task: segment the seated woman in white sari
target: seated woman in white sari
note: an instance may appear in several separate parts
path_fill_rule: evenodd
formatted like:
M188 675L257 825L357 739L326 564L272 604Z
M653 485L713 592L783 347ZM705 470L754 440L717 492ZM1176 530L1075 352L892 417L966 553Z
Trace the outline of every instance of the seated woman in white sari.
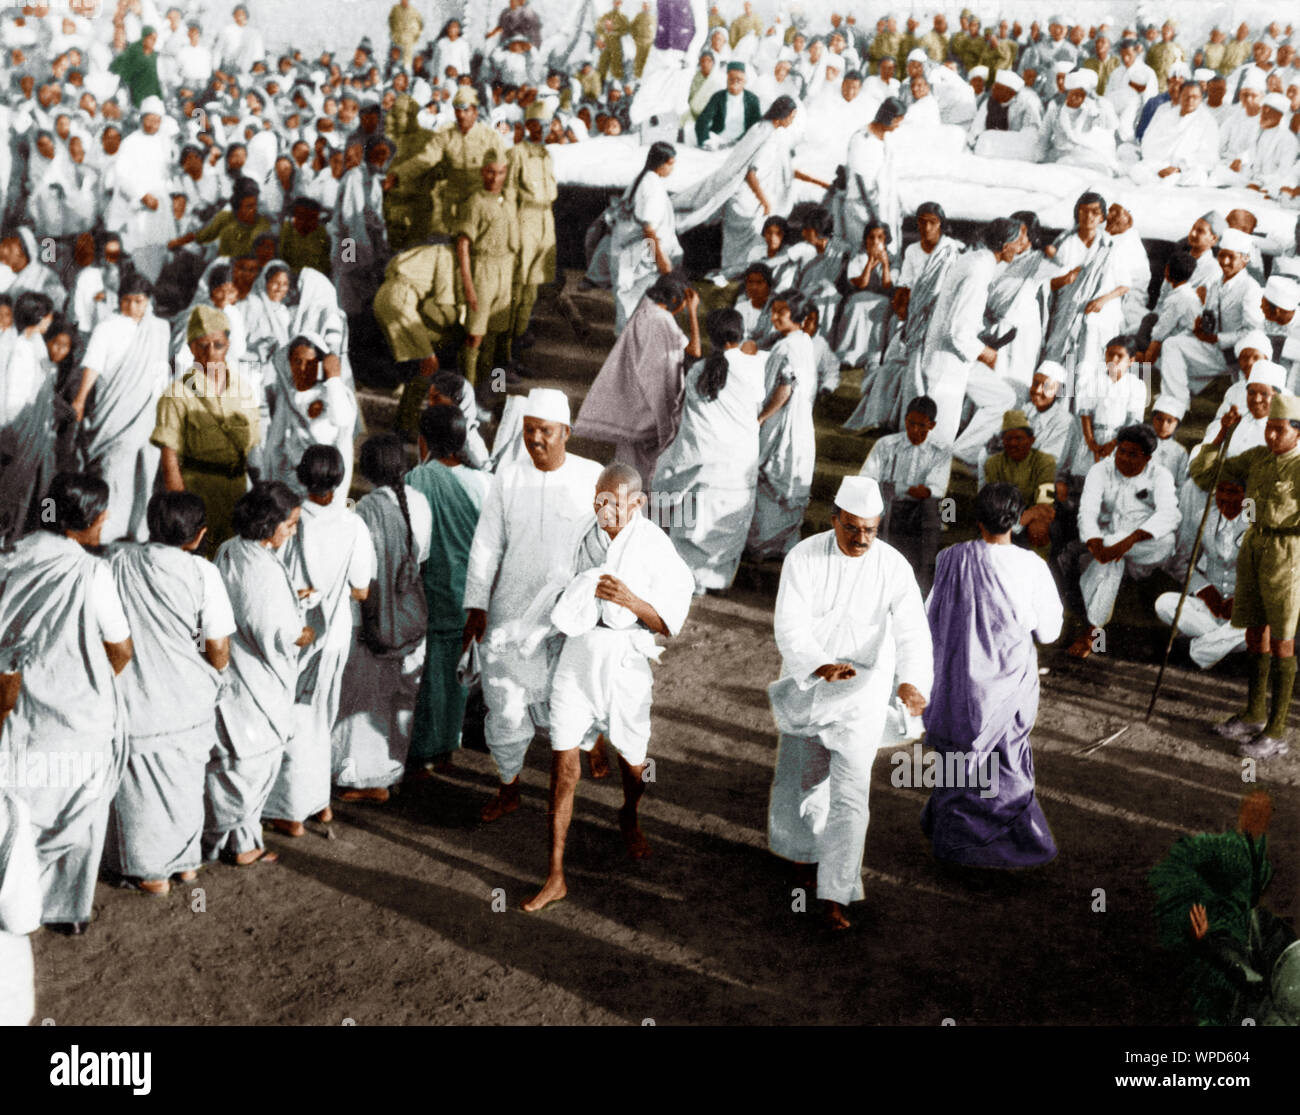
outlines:
M330 352L323 338L314 333L301 333L278 350L273 359L276 381L269 432L265 444L262 465L264 478L293 484L299 462L308 448L314 445L333 445L344 459L344 470L337 489L341 498L346 497L350 487L353 453L353 437L356 426L358 409L354 393L342 377L342 364L338 356Z
M652 144L642 170L626 191L617 208L618 216L611 233L610 264L615 303L615 334L620 333L644 294L659 275L671 272L682 259L682 249L677 237L675 212L664 181L675 169L676 148L661 141Z
M882 356L882 342L892 315L893 276L889 254L890 230L882 221L874 220L866 225L861 249L849 261L845 277L854 291L843 300L833 346L841 364L860 368L879 363Z
M396 433L382 433L369 438L361 448L360 472L375 487L355 505L356 514L369 530L376 557L375 575L352 632L352 645L342 679L337 719L332 730L332 776L343 801L387 801L390 787L402 781L408 757L415 705L426 657L427 605L420 569L430 554L433 521L429 502L421 492L404 482L407 466L404 442Z
M760 426L760 460L755 511L745 550L760 560L781 558L798 542L801 524L810 498L816 451L812 410L817 388L817 372L812 340L800 326L813 310L812 302L797 290L780 291L771 302L772 325L779 338L769 354L765 370L766 401L758 419Z
M274 786L264 804L263 815L275 830L294 838L305 834L304 819L330 822L331 733L340 705L343 671L349 657L356 610L352 603L366 600L375 567L375 553L367 525L336 495L345 462L333 445L313 445L306 449L296 469L297 482L306 493L298 530L286 547L284 563L306 611L306 622L317 635L311 644L299 651L293 727Z
M759 449L759 414L765 398L764 358L745 342L742 317L736 310L718 309L707 315L706 324L711 346L710 356L696 363L687 371L683 412L677 436L660 458L653 482L653 492L667 494L672 507L671 523L664 523L671 541L694 575L696 594L730 589L748 536L754 509Z
M937 128L942 122L938 101L932 92L930 84L924 76L913 76L909 83L912 99L901 127L902 131L914 137L920 133Z
M843 295L839 285L844 274L851 246L834 238L834 220L829 210L820 205L807 209L802 222L802 239L813 248L813 255L800 268L792 286L808 298L819 314L819 333L828 338L833 336L838 318L838 311Z
M266 850L262 835L262 809L277 778L285 747L295 728L294 704L298 672L298 651L315 640L316 632L304 623L298 596L278 552L297 531L301 512L298 496L283 482L257 483L236 502L232 522L237 535L221 545L215 563L225 583L236 623L230 646L229 685L218 701L217 738L206 772L206 815L202 846L205 860L220 858L239 867L279 858Z

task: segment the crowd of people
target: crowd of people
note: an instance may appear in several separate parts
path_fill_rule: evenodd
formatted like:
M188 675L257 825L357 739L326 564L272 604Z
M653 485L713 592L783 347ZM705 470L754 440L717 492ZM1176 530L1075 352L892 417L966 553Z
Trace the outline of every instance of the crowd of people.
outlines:
M837 930L858 898L875 749L926 734L948 770L922 820L938 857L975 867L1033 866L1057 852L1034 791L1029 739L1038 697L1036 644L1060 637L1066 600L1082 628L1069 653L1082 660L1098 649L1125 583L1164 570L1189 588L1153 600L1204 669L1244 650L1250 679L1246 707L1216 730L1256 762L1286 754L1299 611L1300 259L1263 253L1254 206L1289 206L1300 191L1300 74L1286 27L1242 28L1189 53L1173 24L1084 28L1058 16L1030 27L879 19L873 32L833 13L825 27L743 11L731 24L677 0L607 12L549 39L526 0L512 0L481 42L468 43L454 17L433 36L411 0L392 7L385 53L366 38L347 57L269 51L242 4L216 34L175 7L120 0L111 21L35 3L4 16L0 186L0 939L38 926L84 933L100 871L155 896L217 859L242 867L273 861L264 828L291 838L332 819L331 800L382 803L402 781L439 777L454 765L471 692L482 692L484 737L500 780L483 822L515 812L528 746L544 730L552 750L550 866L530 912L565 896L564 851L584 749L594 776L621 772L620 830L634 859L651 851L638 820L650 739L653 663L685 623L694 597L731 588L743 557L782 562L774 622L783 675L769 690L780 739L768 821L771 850L795 864ZM645 166L588 231L586 283L612 291L616 338L576 414L563 390L527 385L534 306L557 274L555 146L639 132ZM979 157L1070 162L1098 175L1058 235L1027 210L961 228L932 200L905 212L893 155L900 130L958 124ZM834 498L830 529L801 540L818 460L813 407L858 368L862 395L844 428L878 435ZM1131 212L1103 192L1119 174L1152 187L1222 186L1235 203L1207 211L1167 255L1150 256ZM945 547L954 470L976 476L975 540ZM721 263L707 276L686 277L681 237L704 224L721 225ZM399 395L393 431L366 429L356 384L379 377ZM1232 380L1199 445L1178 440L1195 396ZM800 170L801 152L833 138L845 155L833 178ZM674 188L681 147L720 152L704 177ZM606 466L566 451L571 433L614 447Z

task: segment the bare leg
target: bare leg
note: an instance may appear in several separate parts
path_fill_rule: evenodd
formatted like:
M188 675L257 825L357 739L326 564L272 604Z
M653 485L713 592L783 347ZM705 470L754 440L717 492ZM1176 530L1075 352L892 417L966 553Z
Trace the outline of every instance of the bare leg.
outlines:
M511 782L501 784L495 797L484 806L480 815L482 821L491 822L518 809L520 800L520 787L517 775Z
M610 770L607 747L608 741L602 732L589 754L590 775L595 781L608 777Z
M537 912L552 902L562 900L568 894L563 869L563 854L572 817L576 789L581 776L580 752L576 747L568 750L553 752L550 792L551 846L547 880L538 894L521 906L527 912Z
M850 922L846 915L845 909L841 904L828 900L823 902L824 921L828 929L835 931L850 929Z
M651 855L651 848L640 828L637 815L638 804L644 792L645 785L642 776L645 768L643 763L632 767L620 754L618 758L622 777L624 796L624 804L619 813L620 827L630 856L634 859L644 859Z

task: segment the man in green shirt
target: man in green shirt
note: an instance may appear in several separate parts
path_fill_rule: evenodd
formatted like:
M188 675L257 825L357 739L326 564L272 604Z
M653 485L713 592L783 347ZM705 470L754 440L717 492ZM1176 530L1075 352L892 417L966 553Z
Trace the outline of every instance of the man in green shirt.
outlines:
M196 231L171 240L168 244L169 249L176 250L192 242L206 244L217 241L218 255L232 258L253 254L253 245L257 238L272 229L269 219L258 212L259 187L252 179L244 177L238 180L235 186L230 207L219 211L207 225Z
M291 220L284 222L280 231L278 257L288 264L295 276L305 267L310 267L329 277L331 273L331 240L328 232L321 222L322 207L316 199L305 197L294 198Z
M984 469L985 483L1010 483L1019 489L1025 509L1019 521L1024 531L1015 535L1017 543L1027 542L1030 548L1040 550L1050 546L1050 525L1055 516L1054 501L1056 461L1053 456L1033 448L1034 433L1024 411L1010 410L1004 413L1001 441L1002 451L988 456Z
M1300 621L1300 397L1273 395L1264 436L1266 443L1223 461L1220 480L1242 485L1255 518L1241 541L1231 622L1244 630L1251 666L1246 708L1215 728L1217 734L1238 744L1238 755L1257 760L1288 754L1289 746L1285 736L1296 672L1295 634ZM1192 460L1188 475L1201 487L1208 490L1224 452L1224 439L1241 418L1234 406L1223 416L1218 437Z

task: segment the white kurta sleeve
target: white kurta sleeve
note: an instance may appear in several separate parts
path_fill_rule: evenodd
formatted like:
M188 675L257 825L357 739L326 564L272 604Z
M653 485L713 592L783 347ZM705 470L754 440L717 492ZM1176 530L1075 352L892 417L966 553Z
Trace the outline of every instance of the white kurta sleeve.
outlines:
M1151 534L1152 538L1159 538L1172 532L1179 526L1180 518L1177 495L1171 474L1165 466L1155 465L1152 470L1153 493L1156 505L1155 510L1138 528Z
M499 473L494 475L483 503L468 557L463 606L467 609L488 609L495 580L503 558L506 540L504 498L503 493L504 477Z
M814 670L837 660L823 648L813 632L812 617L817 611L814 602L818 589L809 560L814 555L791 552L786 558L782 568L774 615L774 631L777 645L789 674L805 685L810 683Z
M906 683L915 686L928 701L933 678L933 646L923 598L911 568L900 555L892 571L891 598L889 606L896 649L895 675L901 684Z
M1085 543L1094 538L1101 538L1103 534L1098 522L1107 478L1107 461L1104 460L1093 465L1087 472L1079 502L1078 513L1078 526L1079 538Z

